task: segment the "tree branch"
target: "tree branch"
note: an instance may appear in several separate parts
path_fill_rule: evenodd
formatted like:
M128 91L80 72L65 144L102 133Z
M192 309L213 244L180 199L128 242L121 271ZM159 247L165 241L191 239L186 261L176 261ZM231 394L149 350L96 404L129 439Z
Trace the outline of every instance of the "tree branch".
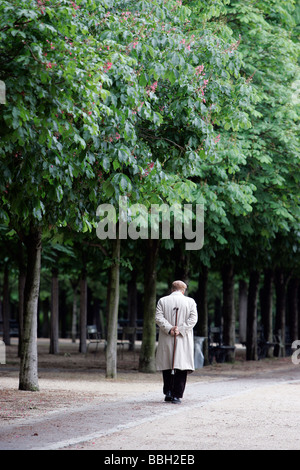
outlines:
M82 241L82 243L88 246L96 247L100 249L106 257L107 255L108 257L108 252L106 250L102 245L98 243L94 243L86 242Z

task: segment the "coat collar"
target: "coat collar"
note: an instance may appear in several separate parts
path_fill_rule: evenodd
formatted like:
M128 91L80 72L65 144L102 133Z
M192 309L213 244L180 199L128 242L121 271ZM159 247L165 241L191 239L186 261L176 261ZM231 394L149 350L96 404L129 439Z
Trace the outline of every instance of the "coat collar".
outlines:
M185 295L180 291L175 291L170 294L172 295Z

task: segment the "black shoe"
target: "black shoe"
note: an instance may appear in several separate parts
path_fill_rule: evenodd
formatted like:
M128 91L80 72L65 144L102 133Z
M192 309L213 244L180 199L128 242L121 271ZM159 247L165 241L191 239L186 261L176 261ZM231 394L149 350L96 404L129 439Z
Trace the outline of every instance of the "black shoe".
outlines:
M180 398L174 397L171 399L172 403L177 404L181 404L181 402Z
M165 401L167 402L171 402L172 400L172 395L170 391L168 391L165 397Z

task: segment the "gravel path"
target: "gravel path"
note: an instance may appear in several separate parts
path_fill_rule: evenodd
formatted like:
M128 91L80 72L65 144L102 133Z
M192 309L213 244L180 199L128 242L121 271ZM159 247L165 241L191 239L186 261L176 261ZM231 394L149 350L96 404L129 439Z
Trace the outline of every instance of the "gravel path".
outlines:
M119 373L117 380L107 380L103 370L99 370L95 361L93 368L89 357L89 369L78 361L64 370L61 366L66 366L66 358L63 354L60 358L52 358L53 364L42 361L39 377L40 392L18 392L18 371L14 364L0 368L0 450L96 449L104 451L155 450L169 451L211 449L270 449L299 450L300 438L297 432L300 413L300 367L292 364L290 358L252 363L216 364L200 370L189 376L184 398L181 405L163 402L161 374L141 374L133 370L124 370Z
M58 449L128 449L166 449L170 450L197 449L300 449L300 439L297 432L300 410L299 392L300 378L299 370L292 366L281 370L248 377L193 381L187 385L185 397L181 406L164 402L160 388L156 391L145 391L145 384L134 383L129 393L116 392L112 395L93 397L90 403L53 410L41 416L19 419L0 427L0 450L39 449L43 450Z

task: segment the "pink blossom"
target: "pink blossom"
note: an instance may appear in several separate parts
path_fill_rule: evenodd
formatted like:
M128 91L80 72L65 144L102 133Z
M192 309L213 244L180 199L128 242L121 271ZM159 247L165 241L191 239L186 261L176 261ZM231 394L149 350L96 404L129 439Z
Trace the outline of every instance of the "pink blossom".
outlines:
M204 65L199 65L201 66L197 66L196 69L196 75L198 75L202 73L204 69Z
M71 2L72 5L75 10L81 9L80 8L80 6L76 5L76 3L75 2Z
M105 73L106 72L111 68L113 64L110 62L108 62L104 68Z
M155 92L157 87L158 83L156 80L150 87L149 86L147 92L149 95L150 91Z

